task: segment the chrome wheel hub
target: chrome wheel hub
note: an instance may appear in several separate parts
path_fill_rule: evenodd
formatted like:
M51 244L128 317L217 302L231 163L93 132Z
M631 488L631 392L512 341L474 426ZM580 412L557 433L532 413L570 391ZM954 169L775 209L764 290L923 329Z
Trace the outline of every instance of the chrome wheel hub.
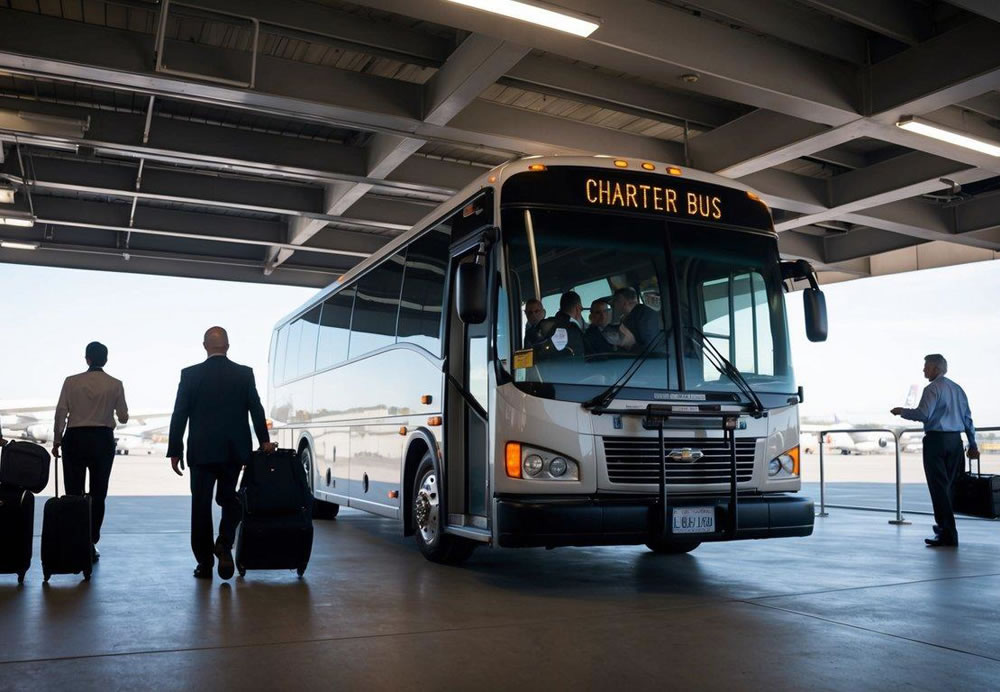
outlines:
M436 474L432 472L423 477L414 501L415 516L417 527L421 534L423 540L427 545L436 542L439 532L439 500Z

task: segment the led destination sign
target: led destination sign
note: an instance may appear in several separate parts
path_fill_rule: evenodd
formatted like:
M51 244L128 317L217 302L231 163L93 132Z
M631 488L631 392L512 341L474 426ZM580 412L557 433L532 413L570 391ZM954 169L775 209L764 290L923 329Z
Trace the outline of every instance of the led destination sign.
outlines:
M656 211L674 215L683 214L709 219L719 220L723 217L721 197L654 184L625 182L603 178L587 178L584 185L586 201L590 204L648 211Z
M661 216L674 219L723 224L767 231L773 230L769 212L763 204L747 196L745 191L681 177L653 173L566 166L548 166L545 170L524 172L512 176L504 183L501 193L501 205L505 207L518 206L556 207Z

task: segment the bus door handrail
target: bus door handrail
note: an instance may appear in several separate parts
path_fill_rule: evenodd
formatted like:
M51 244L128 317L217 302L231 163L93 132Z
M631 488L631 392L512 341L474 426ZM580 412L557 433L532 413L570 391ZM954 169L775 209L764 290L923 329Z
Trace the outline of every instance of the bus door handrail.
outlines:
M895 489L896 499L895 518L888 523L896 525L905 525L911 523L904 519L902 507L901 450L901 438L906 435L926 432L921 428L876 428L835 428L821 430L817 434L819 438L820 484L820 510L817 516L822 517L827 517L825 498L824 437L830 433L883 432L890 434L893 438L895 455ZM882 508L863 506L845 505L828 505L831 507L872 511L888 511ZM975 432L1000 432L1000 426L974 427ZM930 515L934 513L918 510L909 510L909 514Z
M666 480L667 454L664 443L664 429L666 421L672 418L706 418L721 419L722 427L730 448L730 487L728 513L728 525L723 536L728 539L735 539L738 529L737 465L735 435L739 418L745 415L753 415L740 411L723 411L720 405L699 406L697 411L688 410L692 407L686 404L683 409L675 411L673 405L663 404L649 404L644 408L618 409L596 407L592 410L596 415L609 414L614 415L643 416L643 428L657 430L659 447L658 502L659 512L657 529L660 537L664 538L669 534Z

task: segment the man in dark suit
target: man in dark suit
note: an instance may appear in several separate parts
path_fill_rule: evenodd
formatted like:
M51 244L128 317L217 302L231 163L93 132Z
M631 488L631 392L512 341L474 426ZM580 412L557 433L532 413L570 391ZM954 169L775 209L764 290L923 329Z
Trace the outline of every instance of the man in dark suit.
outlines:
M198 563L194 573L195 578L210 578L215 557L219 559L218 572L222 579L231 579L235 568L232 551L236 528L241 516L241 507L235 490L241 468L248 462L252 452L251 433L247 415L253 420L253 428L262 451L272 451L276 447L270 441L264 413L256 387L252 369L232 362L226 356L229 348L228 335L222 327L212 327L205 333L203 345L208 355L205 362L183 369L170 426L168 452L174 472L183 476L184 429L189 425L187 462L190 466L192 501L191 526L191 546ZM213 545L212 504L213 487L216 501L222 509L218 538Z

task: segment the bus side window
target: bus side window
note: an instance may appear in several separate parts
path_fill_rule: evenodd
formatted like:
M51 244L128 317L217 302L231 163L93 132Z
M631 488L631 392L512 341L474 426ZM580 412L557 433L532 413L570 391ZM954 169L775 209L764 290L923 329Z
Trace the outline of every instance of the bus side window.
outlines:
M362 277L358 285L353 314L349 351L349 357L353 358L395 343L396 326L403 272L405 251L402 251L385 260Z
M342 290L326 299L323 305L320 326L316 368L320 370L339 364L347 359L352 309L354 301L355 289L351 287Z
M279 386L284 382L285 362L289 325L285 325L279 331L275 349L272 355L272 382L274 386Z
M407 251L398 326L398 342L415 344L426 349L435 356L439 356L441 352L440 329L441 330L443 298L449 253L450 232L447 226L440 225L413 243Z
M315 369L317 343L321 306L317 305L304 315L301 319L302 331L300 337L300 342L298 356L298 375L301 376L312 373Z
M288 336L286 348L284 356L284 380L287 381L294 379L299 375L298 366L299 347L301 342L302 324L301 319L297 319L288 325Z

